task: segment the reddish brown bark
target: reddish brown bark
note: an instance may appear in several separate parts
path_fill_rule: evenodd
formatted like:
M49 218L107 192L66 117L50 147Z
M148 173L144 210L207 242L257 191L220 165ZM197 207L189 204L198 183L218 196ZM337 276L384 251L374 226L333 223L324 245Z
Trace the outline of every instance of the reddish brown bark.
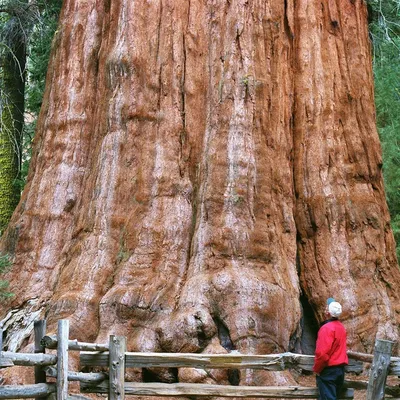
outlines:
M25 309L25 324L32 315L47 316L51 329L58 318L70 318L73 337L87 341L104 341L111 332L128 336L128 349L143 351L221 352L233 348L242 352L267 353L292 349L300 338L302 309L299 301L301 289L321 320L325 298L332 295L342 302L352 350L370 349L376 334L397 340L399 316L398 270L382 183L380 147L375 127L371 68L365 7L361 0L294 1L102 1L85 2L65 1L48 77L47 90L36 137L35 154L27 187L2 244L15 252L15 265L9 276L15 299L3 309ZM263 375L241 376L242 382L266 382ZM183 370L179 380L200 379ZM10 335L18 329L15 324L9 327Z
M296 196L296 225L299 235L300 274L302 287L310 301L316 305L321 304L329 293L339 297L347 312L347 327L349 331L349 345L354 348L373 348L375 335L398 339L399 303L398 291L399 273L394 251L395 247L386 205L381 170L382 165L380 145L376 130L369 42L366 20L366 6L360 1L329 1L321 5L317 2L301 1L296 3L296 18L298 33L295 43L297 65L295 77L294 176ZM322 319L323 308L318 312Z

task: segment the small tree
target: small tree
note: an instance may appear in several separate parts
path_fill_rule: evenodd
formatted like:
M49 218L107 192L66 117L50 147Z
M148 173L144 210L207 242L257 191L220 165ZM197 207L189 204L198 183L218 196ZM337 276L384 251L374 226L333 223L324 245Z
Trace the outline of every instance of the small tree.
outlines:
M22 132L24 119L25 97L25 76L27 36L29 27L27 23L30 6L27 0L23 1L11 1L3 2L0 12L2 13L2 29L0 34L2 43L0 58L0 82L1 88L0 119L0 233L7 225L10 217L19 200L20 191L17 183L21 173L22 141Z
M23 157L29 161L30 146L36 118L39 112L44 86L48 60L51 46L51 40L56 27L59 11L61 7L61 0L57 0L48 5L46 0L39 0L35 2L24 0L0 0L0 90L1 94L0 107L0 235L5 228L18 202L27 171L27 163L23 164ZM24 126L24 118L28 110L33 116L33 122L29 127ZM28 139L24 144L24 132L29 132ZM28 81L32 87L26 86Z

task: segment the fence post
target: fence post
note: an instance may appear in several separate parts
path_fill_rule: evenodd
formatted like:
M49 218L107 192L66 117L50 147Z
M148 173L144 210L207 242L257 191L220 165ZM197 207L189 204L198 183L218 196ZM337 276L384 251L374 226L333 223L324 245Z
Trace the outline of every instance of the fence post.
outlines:
M10 359L6 359L4 358L2 353L3 351L3 338L4 330L3 323L0 323L0 368L12 367L14 364ZM1 384L3 380L0 376L0 384Z
M3 323L0 323L0 352L4 351L3 350Z
M374 357L370 372L366 400L380 400L384 399L385 395L385 388L386 382L390 361L391 354L392 350L393 342L385 340L377 339L375 343Z
M59 320L58 323L58 329L57 338L58 342L57 349L57 400L67 400L68 396L68 351L69 329L69 320Z
M125 362L126 342L126 338L122 336L118 336L110 335L109 348L109 400L124 400L125 396L124 384L125 382Z
M45 353L45 347L40 343L41 339L45 336L46 332L46 320L40 320L34 322L34 335L35 343L34 353ZM46 374L42 367L36 365L35 370L35 383L46 383Z

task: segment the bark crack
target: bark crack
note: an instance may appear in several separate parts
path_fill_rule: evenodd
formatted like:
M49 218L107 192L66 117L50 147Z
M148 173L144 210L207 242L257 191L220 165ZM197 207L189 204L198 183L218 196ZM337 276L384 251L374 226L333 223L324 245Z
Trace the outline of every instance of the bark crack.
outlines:
M244 67L243 55L240 40L240 36L242 35L244 27L240 31L238 27L237 27L236 31L236 35L235 39L239 54L240 64L241 69L245 68Z
M160 8L158 25L157 38L157 46L156 57L156 61L158 61L160 48L161 34L162 17L163 11L163 4L162 0L160 0Z
M294 37L294 33L291 26L289 14L289 8L288 1L290 0L285 0L284 3L284 25L285 31L288 37L288 38L293 39Z
M180 159L178 163L179 172L182 179L184 175L184 171L181 165L181 161L183 160L184 156L184 148L186 144L186 134L187 136L186 127L186 102L185 89L187 69L187 61L186 38L186 33L188 29L189 24L190 12L190 0L188 6L186 27L182 33L183 59L183 65L181 83L181 111L182 127L182 131L179 137L180 152L179 157Z

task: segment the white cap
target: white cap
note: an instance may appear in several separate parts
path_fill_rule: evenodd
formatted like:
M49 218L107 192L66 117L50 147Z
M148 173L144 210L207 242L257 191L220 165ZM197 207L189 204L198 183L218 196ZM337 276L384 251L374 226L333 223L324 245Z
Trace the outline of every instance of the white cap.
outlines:
M340 316L342 312L342 307L340 303L336 302L331 302L328 307L328 310L331 316L336 318Z

